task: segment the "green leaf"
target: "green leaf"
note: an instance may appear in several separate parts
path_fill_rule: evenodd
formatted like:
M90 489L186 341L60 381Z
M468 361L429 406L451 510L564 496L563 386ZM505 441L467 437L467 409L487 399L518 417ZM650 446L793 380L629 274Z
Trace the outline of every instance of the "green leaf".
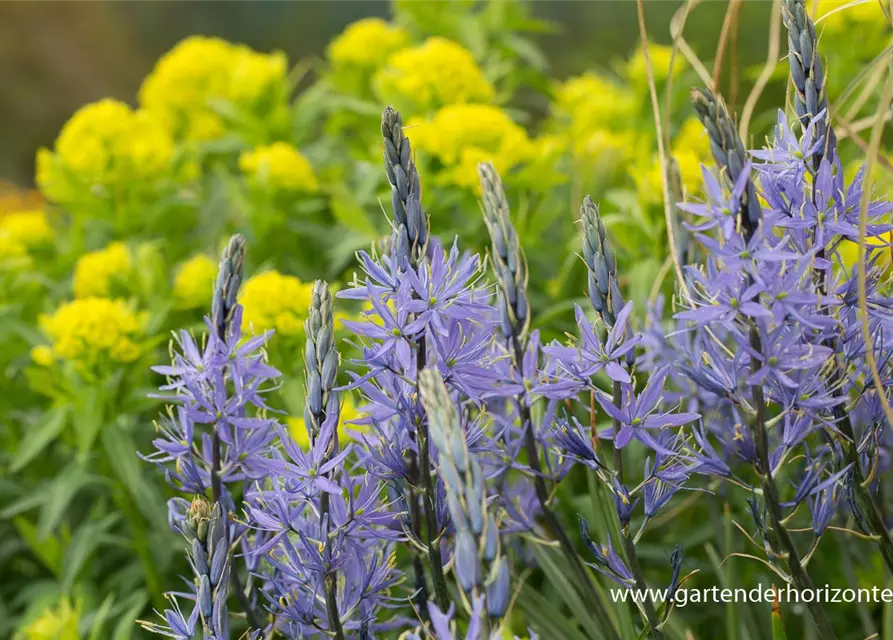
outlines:
M560 638L564 640L587 640L586 636L570 621L565 613L559 609L548 599L529 586L525 585L518 597L517 604L529 620L532 627L538 631L542 638Z
M573 574L571 569L563 558L556 557L557 553L547 548L533 545L533 551L550 584L558 593L561 599L568 607L576 618L578 622L591 637L602 637L603 633L600 624L591 614L591 609L586 605L577 588L569 578Z
M54 531L63 517L64 513L79 490L93 481L94 477L89 474L84 466L77 462L74 462L59 473L53 480L48 488L47 497L39 516L37 530L38 539L43 540Z
M356 200L345 186L339 185L332 189L330 204L332 213L336 220L347 228L354 232L372 239L379 235L377 230L363 206Z
M88 559L92 556L103 540L102 534L120 518L117 514L111 514L98 521L91 521L84 524L75 532L71 543L66 550L62 565L62 589L67 592L71 587Z
M103 421L103 400L100 387L83 385L77 391L77 398L75 402L74 412L72 421L77 432L78 447L81 458L85 458L89 454Z
M18 533L32 551L54 575L59 575L61 571L61 559L62 553L60 541L55 537L51 537L44 539L39 539L35 525L25 518L20 516L13 518L12 522Z
M20 514L42 505L45 502L46 496L43 492L33 492L24 496L8 505L3 511L0 511L0 519L10 519Z
M144 592L138 592L135 603L120 616L119 621L112 636L111 640L130 640L133 632L136 627L136 619L143 610L148 602L148 598Z
M67 423L70 407L66 405L47 411L40 419L37 426L31 426L21 443L9 471L14 473L22 469L44 450L49 443L56 438Z
M101 640L102 637L106 637L102 634L105 624L115 600L114 594L109 594L105 599L97 610L83 621L91 631L88 640Z
M108 460L121 486L133 499L137 508L145 515L149 522L165 522L167 517L165 505L156 488L145 479L141 468L142 462L137 454L137 448L125 425L120 422L103 430L101 437L102 444Z

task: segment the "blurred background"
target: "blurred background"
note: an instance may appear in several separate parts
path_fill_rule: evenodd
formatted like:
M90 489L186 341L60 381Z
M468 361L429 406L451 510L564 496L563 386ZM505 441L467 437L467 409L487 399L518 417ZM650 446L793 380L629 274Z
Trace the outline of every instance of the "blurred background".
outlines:
M159 57L186 36L201 34L243 43L259 51L283 50L291 60L322 56L327 43L353 21L368 16L388 17L389 9L386 1L284 2L259 0L255 2L40 2L16 1L0 3L0 136L4 150L0 158L0 176L24 185L33 182L35 148L51 145L63 123L82 105L109 96L134 104L140 85ZM536 34L533 38L549 62L551 77L565 78L628 56L637 45L636 3L625 0L578 1L542 0L531 4L531 14L561 27L553 33ZM738 49L742 64L750 64L765 57L771 2L746 2L741 8ZM690 18L687 39L700 55L715 49L727 3L716 1L701 6ZM656 42L669 43L669 21L682 3L672 0L647 2L649 29Z

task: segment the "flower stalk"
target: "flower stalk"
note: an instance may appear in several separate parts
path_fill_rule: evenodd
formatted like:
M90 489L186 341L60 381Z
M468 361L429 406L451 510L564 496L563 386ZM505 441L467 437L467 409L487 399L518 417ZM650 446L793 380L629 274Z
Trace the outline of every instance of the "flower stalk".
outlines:
M714 158L729 184L741 193L738 214L739 226L745 243L749 243L758 231L761 218L761 212L753 181L743 172L750 172L745 150L723 101L707 89L695 89L692 93L692 101L698 117L707 130ZM770 461L766 401L761 383L751 384L752 403L756 413L752 431L756 457L754 464L772 525L771 546L776 557L783 558L793 582L802 591L814 590L814 586L811 578L803 566L797 549L784 523L784 516ZM820 604L814 602L807 604L820 638L831 639L836 637L826 613ZM759 330L755 320L748 316L750 346L754 354L763 354ZM751 356L751 369L755 376L762 362ZM753 283L752 276L748 275L749 282ZM742 190L741 180L746 181Z
M398 112L389 106L383 111L381 129L384 148L384 161L387 177L392 190L392 209L394 216L394 241L393 254L402 269L413 268L425 260L428 235L428 222L421 205L421 187L419 175L413 159L411 145L403 130L402 118ZM420 539L424 527L428 559L436 601L441 610L446 610L449 603L449 596L443 571L443 561L440 546L440 533L437 526L435 485L432 476L428 427L424 419L416 425L418 456L411 456L410 467L412 471L410 519L414 535ZM416 361L416 376L420 374L427 364L427 349L426 338L423 332L415 341ZM420 499L422 503L421 514L417 506ZM417 577L417 582L421 584L425 581Z
M526 259L510 217L510 210L499 175L491 163L481 163L478 167L483 193L482 211L491 238L492 258L498 286L498 306L503 336L509 348L515 372L522 377L522 363L528 347L527 333L530 321L530 306L526 291L528 276ZM523 444L533 475L535 493L548 528L557 539L564 555L580 580L605 631L616 637L616 631L591 578L565 530L549 504L549 495L542 466L532 417L526 395L523 391L516 399L523 436Z
M824 141L812 156L812 169L817 174L824 158L832 164L836 151L836 138L830 123L830 115L824 83L825 79L816 36L815 26L802 0L784 0L782 14L788 33L790 74L795 90L795 109L802 126L806 129L815 118L815 137ZM854 477L853 483L858 504L861 508L871 533L877 537L880 552L889 570L893 572L893 540L886 525L881 503L867 485L858 450L856 435L850 420L842 404L838 403L832 408L832 412L843 436L842 446L844 450L846 463L852 466ZM830 382L836 397L840 397L839 382L842 374L836 367L832 372ZM823 270L817 274L822 293L826 288L826 277ZM825 259L825 246L819 249L817 258ZM830 339L825 342L825 346L834 347ZM814 180L812 198L815 204L815 184Z
M314 282L308 317L305 323L306 342L304 355L306 388L305 423L309 432L311 443L315 443L320 436L323 424L330 420L338 422L339 416L338 395L335 388L339 357L335 345L333 305L327 282L320 280ZM336 640L344 640L344 631L338 607L337 594L337 571L331 568L324 577L325 597L329 631ZM327 491L320 491L319 496L320 517L324 545L331 544L330 495ZM338 453L339 447L337 423L322 462L324 466ZM333 469L327 476L335 475Z
M245 241L243 235L235 234L231 238L222 254L212 301L211 325L216 332L218 341L225 344L238 303L238 293L243 279L245 246ZM212 497L216 509L222 502L221 462L221 443L219 430L214 428L212 436L211 454L212 458L210 473ZM234 592L251 628L260 630L262 626L242 586L237 571L228 571Z

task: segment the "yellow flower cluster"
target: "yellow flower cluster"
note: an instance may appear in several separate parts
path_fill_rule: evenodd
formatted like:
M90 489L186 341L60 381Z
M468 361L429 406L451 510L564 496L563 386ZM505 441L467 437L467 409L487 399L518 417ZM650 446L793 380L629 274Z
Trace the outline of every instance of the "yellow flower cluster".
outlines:
M73 289L76 298L84 298L97 296L102 297L108 296L112 291L112 285L115 280L126 278L127 274L133 270L133 258L130 250L125 243L115 242L102 249L85 254L76 262L73 279Z
M366 18L351 24L329 44L327 51L328 58L335 67L351 66L368 69L376 69L382 65L392 53L408 45L409 37L404 29L379 18Z
M701 165L710 163L711 153L708 139L702 124L694 116L684 122L673 141L671 153L677 164L684 192L689 196L700 188L703 180ZM662 180L659 158L653 154L649 168L634 167L631 172L637 184L640 196L644 201L653 203L662 200Z
M671 75L675 78L685 69L685 61L680 52L673 56L671 47L649 43L648 52L654 79L658 82L665 80ZM643 84L647 83L647 72L648 68L643 50L640 46L626 63L626 75L633 82Z
M351 435L365 432L369 429L365 425L345 424L364 415L357 408L351 395L345 394L340 397L341 404L339 434L339 438L342 443L352 440ZM307 450L310 446L310 441L304 418L300 416L286 418L286 426L291 437L300 448Z
M179 308L200 308L209 306L213 295L214 282L217 272L217 263L211 258L203 254L197 254L180 265L175 276L173 286L173 293Z
M215 100L222 100L246 108L253 108L285 86L287 74L287 60L284 53L260 54L243 45L235 45L218 38L195 36L182 41L160 59L140 89L139 98L143 107L162 116L179 136L192 140L210 140L224 133L224 123L210 104Z
M497 170L504 175L513 168L535 157L534 145L523 128L514 123L505 111L493 106L474 104L445 106L428 121L411 121L408 128L414 148L437 158L445 168L436 178L441 182L479 191L478 164L483 161L491 161Z
M64 598L56 608L48 607L32 622L22 629L20 636L22 640L78 640L80 636L78 629L80 621L80 604L73 607L68 600Z
M25 247L30 247L43 244L52 239L53 233L45 213L40 210L7 213L0 218L0 235L6 235L11 241L19 243Z
M52 356L67 360L93 359L105 353L116 362L132 362L140 356L141 348L138 343L147 318L146 314L135 312L124 300L95 297L74 300L63 304L51 315L42 315L39 320L40 327L52 342ZM38 351L35 361L42 357Z
M627 157L633 150L635 135L631 132L623 130L618 131L617 122L628 119L636 107L636 97L629 89L594 73L587 73L558 84L554 90L553 116L560 124L561 130L566 134L571 151L577 158L591 160L609 156Z
M457 43L441 37L431 37L419 46L400 50L390 56L386 65L373 77L373 85L380 99L394 104L404 112L426 112L448 105L480 102L489 104L496 94L493 85L489 82L469 51Z
M300 191L312 193L318 190L318 181L310 162L296 148L285 142L276 142L270 145L257 147L242 153L239 158L239 167L244 174L257 183L277 189L292 191Z
M31 260L26 247L20 241L16 240L7 233L0 233L0 271L16 271L31 264Z
M176 151L171 133L160 118L144 109L134 110L121 101L105 99L98 102L84 106L65 124L55 143L54 153L45 148L38 151L36 181L44 196L50 200L64 203L73 200L84 188L94 191L129 181L135 184L153 180L169 174Z
M295 277L282 274L276 271L269 271L251 277L243 284L239 299L243 307L243 324L247 331L258 333L273 328L279 333L290 336L300 335L303 331L303 323L306 318L312 295L312 284L305 283Z

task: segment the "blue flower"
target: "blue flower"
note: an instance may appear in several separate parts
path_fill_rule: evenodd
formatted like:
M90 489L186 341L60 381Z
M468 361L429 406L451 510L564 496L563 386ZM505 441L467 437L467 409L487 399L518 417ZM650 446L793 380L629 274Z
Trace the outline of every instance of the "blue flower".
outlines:
M609 416L620 423L620 430L615 434L612 430L604 435L614 438L614 448L621 449L627 446L634 438L639 440L654 450L669 455L674 453L660 444L656 438L650 434L648 430L657 430L685 425L701 417L696 413L668 413L656 412L662 400L663 386L670 368L664 367L652 375L642 393L636 396L633 386L628 384L622 386L621 402L619 407L615 406L612 398L603 392L599 392L596 397L600 405Z

